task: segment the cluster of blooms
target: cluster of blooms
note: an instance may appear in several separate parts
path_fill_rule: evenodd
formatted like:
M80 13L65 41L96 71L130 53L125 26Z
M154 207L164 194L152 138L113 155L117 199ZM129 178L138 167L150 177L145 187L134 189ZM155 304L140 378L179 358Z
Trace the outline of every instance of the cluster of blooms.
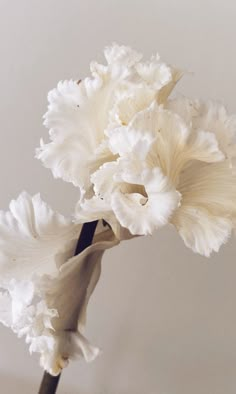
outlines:
M140 54L129 48L115 44L105 49L106 66L95 62L91 64L91 77L78 82L73 80L61 82L48 94L49 106L44 118L50 135L50 142L46 144L42 141L35 154L46 167L51 169L54 176L73 183L79 190L79 200L71 219L67 219L51 210L38 195L32 197L23 192L17 200L11 202L9 212L0 212L0 284L2 291L0 299L0 320L20 336L25 335L31 351L41 352L41 366L56 376L72 356L81 355L88 361L93 360L98 352L81 333L81 326L84 322L87 304L99 277L101 260L104 250L134 236L150 234L169 222L175 227L187 246L195 252L208 256L227 241L235 224L236 212L236 117L228 115L224 107L216 102L205 102L184 97L174 98L169 97L177 82L183 76L181 71L160 61L159 55L144 63ZM105 220L109 225L96 232L92 245L75 257L74 252L83 223L100 219Z

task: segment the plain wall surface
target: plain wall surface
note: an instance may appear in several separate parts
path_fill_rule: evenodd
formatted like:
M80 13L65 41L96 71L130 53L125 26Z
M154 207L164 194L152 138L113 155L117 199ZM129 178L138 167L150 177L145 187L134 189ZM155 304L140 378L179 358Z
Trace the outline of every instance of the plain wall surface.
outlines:
M56 209L67 214L71 212L78 194L74 187L60 180L54 180L50 170L43 168L40 162L34 159L34 150L42 136L46 139L47 131L42 125L42 117L47 105L47 93L61 79L82 78L89 73L89 62L94 59L103 61L102 48L114 41L132 46L148 57L158 51L164 61L171 63L191 72L177 87L176 91L194 97L219 99L225 103L229 110L236 113L236 51L235 47L236 25L236 3L232 0L177 0L98 0L15 0L9 1L0 0L0 130L1 134L0 153L0 179L1 183L0 208L6 209L10 200L18 195L24 189L32 193L41 192L42 197ZM88 365L81 361L72 362L63 373L58 394L236 394L236 249L235 238L209 259L194 254L186 248L174 229L166 227L151 237L141 238L126 242L105 254L102 277L91 300L88 312L87 336L104 351L94 363ZM10 394L20 393L29 394L37 392L42 373L38 365L38 355L30 356L23 339L17 339L13 333L0 326L0 392Z

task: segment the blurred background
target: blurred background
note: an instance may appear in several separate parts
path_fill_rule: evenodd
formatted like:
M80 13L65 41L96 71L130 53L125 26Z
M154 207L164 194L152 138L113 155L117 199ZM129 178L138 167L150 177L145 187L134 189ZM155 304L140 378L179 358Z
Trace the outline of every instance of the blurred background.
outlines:
M56 209L66 214L71 212L78 195L77 190L70 185L59 180L54 180L50 171L42 167L40 162L34 159L34 150L42 136L46 139L47 131L42 125L42 117L47 105L47 92L56 85L58 80L71 78L80 79L88 74L90 60L103 60L102 49L114 41L134 47L148 57L158 51L164 61L178 66L190 72L178 86L176 91L194 97L219 99L225 103L230 112L236 112L235 88L236 84L236 51L235 46L236 24L236 3L231 0L98 0L11 0L0 0L0 134L0 180L1 184L0 209L6 209L10 200L18 195L23 188L31 193L41 192L42 197ZM105 254L102 277L90 302L86 333L92 342L102 348L103 352L96 361L88 365L81 361L72 362L64 372L60 383L59 394L236 394L236 244L234 238L216 254L209 259L194 254L186 248L174 229L166 227L151 237L141 238L124 243ZM1 393L13 394L17 393L36 394L42 375L37 356L30 356L26 344L7 329L0 326L0 381Z

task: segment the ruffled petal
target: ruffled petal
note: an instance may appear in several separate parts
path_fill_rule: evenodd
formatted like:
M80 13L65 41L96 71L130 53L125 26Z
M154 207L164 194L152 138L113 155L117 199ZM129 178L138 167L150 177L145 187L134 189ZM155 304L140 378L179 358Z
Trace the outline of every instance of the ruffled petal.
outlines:
M10 328L20 337L25 336L26 342L30 344L29 348L30 352L36 351L43 352L52 350L53 346L53 339L51 333L52 329L51 320L57 315L57 311L48 308L44 301L40 299L37 289L34 282L29 280L17 280L13 279L1 287L0 306L0 321L5 325Z
M187 166L180 176L178 189L182 195L182 204L199 207L204 207L215 216L232 217L236 215L236 177L233 173L228 161L223 161L223 162L207 164L208 163L203 163L193 162Z
M190 138L188 142L187 155L188 153L189 160L197 160L205 162L212 163L224 160L225 158L224 154L219 148L218 142L214 133L200 130L195 132Z
M127 46L121 46L115 43L114 42L111 46L107 46L104 51L104 54L107 61L108 65L121 64L126 67L131 67L141 60L142 56L143 55L139 53L131 48Z
M36 274L40 274L46 272L50 274L56 272L57 266L61 265L65 255L71 254L74 248L81 229L81 225L75 225L72 221L57 213L54 213L51 209L41 198L39 194L32 197L27 193L23 191L17 199L12 201L9 206L9 212L0 211L0 283L13 278L27 280Z
M140 235L152 234L154 230L166 224L173 212L178 207L180 200L180 195L173 187L168 180L163 174L159 168L153 168L152 170L146 169L138 177L136 173L133 179L134 184L144 185L144 193L136 192L134 190L138 190L136 186L132 189L127 191L121 187L117 192L112 194L111 199L111 205L114 212L121 225L129 230L131 234ZM128 174L128 182L132 183L132 174ZM123 176L123 181L127 180L125 173Z
M157 106L154 102L148 109L141 112L134 118L130 125L130 128L140 132L150 132L151 137L155 136L155 140L147 156L146 161L149 167L160 167L165 175L174 183L186 160L186 152L185 147L187 143L190 132L183 120L176 114Z
M172 100L167 103L167 108L174 111L180 115L185 121L195 132L202 131L208 132L215 135L219 148L227 158L231 160L236 157L236 119L235 115L229 115L226 110L226 109L222 104L212 101L193 100L186 97L182 97Z
M131 128L125 127L120 127L112 130L109 134L109 146L111 151L115 154L119 154L120 157L125 156L128 154L133 156L137 155L141 160L146 158L146 156L149 151L151 146L155 139L155 134L148 132L137 130Z
M55 178L61 178L66 181L71 182L76 186L80 186L81 189L89 187L89 180L90 172L97 168L111 154L108 150L101 152L99 145L103 143L104 135L104 130L107 124L108 118L108 112L109 98L111 94L111 84L105 85L101 82L97 84L96 88L91 87L89 80L85 80L78 84L74 81L68 81L60 82L57 88L50 92L48 97L49 101L48 111L45 115L45 124L49 131L51 141L48 145L41 141L41 146L36 151L36 157L41 160L46 167L51 169Z
M148 87L142 84L130 85L128 89L124 89L120 91L116 92L116 99L113 107L110 112L109 117L109 123L108 130L105 131L105 134L108 134L108 131L121 126L128 125L134 116L139 112L149 107L152 102L156 100L156 90L150 87Z
M181 207L177 210L172 219L173 223L176 227L187 246L191 248L195 251L208 257L212 251L218 251L220 246L227 241L230 235L236 213L236 178L233 174L228 161L208 164L194 162L187 166L180 177L178 189L182 195Z
M187 206L183 205L177 212L172 220L184 242L186 246L190 248L195 252L203 255L209 257L212 252L218 252L221 245L227 242L230 236L232 229L232 221L224 217L216 216L213 215L207 210L202 207L192 206Z
M229 159L232 159L236 157L236 116L228 115L226 108L222 105L218 103L209 101L207 102L199 101L195 101L195 105L198 109L198 116L193 119L193 127L197 129L208 131L214 133L216 137L219 144L220 148Z
M136 65L136 69L140 78L146 82L149 85L156 90L160 90L163 86L167 85L172 79L172 75L170 67L169 67L164 63L160 62L160 58L158 54L157 56L153 56L150 61L145 62L141 63L141 62Z
M196 160L208 162L214 162L224 160L224 155L219 149L218 143L214 134L209 132L199 130L195 132L180 116L153 103L148 109L138 113L131 123L129 128L141 133L145 133L149 132L150 136L150 141L155 135L155 139L151 145L146 158L147 164L151 167L159 166L175 185L177 185L180 174L186 164L192 160Z

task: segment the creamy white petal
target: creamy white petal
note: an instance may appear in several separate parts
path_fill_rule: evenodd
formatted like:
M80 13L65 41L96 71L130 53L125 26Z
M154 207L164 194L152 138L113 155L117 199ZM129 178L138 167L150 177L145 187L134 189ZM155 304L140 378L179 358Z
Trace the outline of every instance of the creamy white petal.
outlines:
M165 108L179 115L185 122L188 126L188 127L192 128L193 121L194 117L197 117L198 113L198 105L195 100L193 100L187 97L181 95L181 96L178 97L173 99L169 99L165 104Z
M198 105L198 116L194 118L193 125L195 128L204 130L212 132L216 135L219 145L222 150L230 159L236 156L236 116L228 115L226 108L222 105L218 103L209 101L207 102L200 101L195 105Z
M218 251L220 246L227 241L230 235L236 213L236 178L227 160L222 162L209 164L203 163L193 162L187 166L180 176L178 189L182 195L182 201L181 206L175 213L172 219L173 224L174 224L187 245L195 251L208 257L212 251Z
M155 135L156 137L147 156L146 161L151 168L160 166L164 174L168 176L173 183L175 183L179 173L181 170L186 160L186 151L185 147L187 143L190 132L183 120L177 115L156 105L154 102L148 109L141 112L134 118L130 125L131 128L140 132L149 132L152 136Z
M150 136L156 135L156 139L151 146L146 159L147 164L151 167L160 166L165 174L169 177L174 184L177 184L179 176L186 163L192 160L196 160L210 162L220 161L224 159L224 155L219 149L217 139L213 133L207 132L201 130L197 131L192 130L190 126L185 123L180 116L153 103L148 109L138 113L131 123L130 128L143 133L149 131Z
M235 115L229 115L226 109L222 104L212 101L193 100L186 97L182 97L172 100L167 103L167 107L177 113L192 127L194 131L206 131L214 134L218 143L220 149L228 159L233 159L236 155L236 119Z
M209 257L212 252L218 252L221 245L227 242L230 236L232 229L232 221L224 217L212 215L209 211L201 207L193 206L187 206L183 205L174 216L173 222L176 227L186 246L190 248L195 252L203 255Z
M68 366L68 359L72 360L79 357L83 357L87 362L91 362L97 357L99 353L99 349L91 345L85 337L81 333L77 332L65 332L63 331L57 336L54 335L52 344L53 344L52 348L50 349L47 342L46 343L45 350L42 354L40 361L41 366L52 375L55 376L61 373L62 369ZM41 344L42 347L44 344Z
M23 191L17 199L12 201L7 212L0 211L0 283L12 278L28 280L32 275L47 272L48 274L56 272L57 266L61 264L65 254L70 254L73 250L82 225L75 225L72 220L52 211L46 203L42 201L39 194L32 197L27 193Z
M199 207L200 206L204 207L215 216L232 217L236 215L236 177L233 173L228 161L225 161L217 163L203 163L193 162L187 166L180 176L178 188L183 197L182 200L182 204Z
M119 160L114 162L106 163L100 167L98 171L94 172L91 177L91 180L94 186L94 189L95 195L104 198L107 193L111 194L116 186L114 180L115 182L114 177L119 170Z
M195 100L191 100L184 97L169 102L167 107L179 114L186 122L191 131L188 141L188 161L186 161L179 176L177 188L182 193L182 204L173 217L173 221L185 242L190 247L196 252L209 256L212 251L218 251L220 246L225 243L230 235L234 218L236 214L236 178L232 168L232 162L226 158L230 156L228 148L233 140L233 131L234 127L227 129L226 125L234 124L233 119L227 118L225 110L218 105L213 104L209 106L205 103Z
M24 280L20 281L15 281L17 280L13 279L8 283L7 288L8 292L12 299L11 311L12 315L12 323L13 325L17 323L21 318L24 313L24 309L31 303L34 296L35 289L34 288L33 282Z
M29 280L19 280L11 279L6 286L1 288L2 291L0 299L0 321L5 325L9 327L20 337L25 336L26 338L26 342L30 344L29 351L52 351L53 342L51 334L51 319L55 317L58 313L53 309L49 309L46 305L44 301L40 300L34 283Z
M54 89L49 95L49 104L48 111L45 115L45 124L49 131L51 141L48 145L41 142L41 147L36 150L36 157L42 161L44 165L52 170L54 177L63 179L83 188L89 186L89 180L90 172L97 168L103 161L110 154L108 150L101 153L99 145L103 143L104 135L104 130L107 124L108 117L109 101L112 89L112 84L100 84L96 88L91 89L88 79L78 83L74 81L65 81L59 83L57 89Z
M166 110L161 106L158 106L156 102L153 102L147 109L138 113L134 118L130 124L130 128L137 130L144 131L148 131L154 133L158 136L161 134L164 137L171 143L174 138L174 145L180 144L180 145L185 143L190 133L189 129L187 127L186 123L182 120L180 116L170 111Z
M152 57L150 61L144 62L143 63L139 62L136 66L136 69L139 75L146 83L154 88L154 89L159 90L164 86L168 84L172 79L172 75L170 67L168 67L165 63L161 63L159 59L160 59L158 54L156 57Z
M193 160L197 160L211 163L221 161L225 159L224 153L220 151L219 147L218 142L214 133L200 130L192 134L189 139L187 148L188 152L189 159Z
M129 154L134 156L137 155L140 159L140 160L144 159L149 151L152 144L156 138L154 133L147 132L134 129L124 126L112 130L109 134L109 147L113 154L119 154L119 156L123 156Z
M113 45L105 47L104 54L108 64L110 65L117 64L121 64L127 67L131 67L132 66L141 60L142 56L143 55L139 53L131 48L127 46L121 46L115 43L113 43Z
M116 99L113 107L110 112L109 117L109 124L108 131L112 130L118 126L124 125L128 125L134 116L139 112L149 107L152 102L155 101L157 95L156 90L150 87L140 84L134 84L129 86L129 88L120 90L116 92ZM107 134L107 131L104 133Z
M133 159L133 161L129 155L128 157L120 158L116 162L105 163L98 171L93 174L92 179L94 186L95 195L103 199L106 204L109 204L112 193L119 188L121 188L127 192L133 190L133 183L137 192L138 184L140 180L140 175L146 167L142 161ZM142 184L139 189L143 190Z
M140 175L139 184L144 186L145 194L135 192L135 186L133 192L129 192L127 193L121 189L111 195L111 201L112 208L117 218L122 226L128 228L131 234L143 235L148 234L152 234L154 230L166 224L173 212L178 207L180 200L180 195L172 186L159 168L154 168L151 170L145 169ZM134 183L137 183L137 175L134 178ZM129 182L131 182L132 174L129 177Z

